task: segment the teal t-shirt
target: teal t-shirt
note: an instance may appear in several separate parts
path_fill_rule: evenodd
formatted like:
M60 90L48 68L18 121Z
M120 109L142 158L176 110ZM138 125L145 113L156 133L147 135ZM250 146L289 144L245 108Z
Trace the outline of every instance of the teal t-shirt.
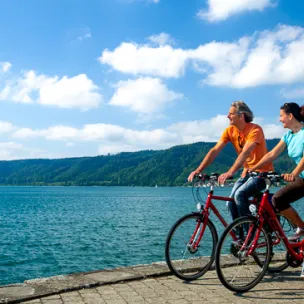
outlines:
M286 143L287 147L288 155L294 160L296 164L299 164L304 155L304 126L300 131L296 133L292 133L292 131L291 130L286 133L282 138L282 140ZM304 171L302 171L299 176L304 179Z

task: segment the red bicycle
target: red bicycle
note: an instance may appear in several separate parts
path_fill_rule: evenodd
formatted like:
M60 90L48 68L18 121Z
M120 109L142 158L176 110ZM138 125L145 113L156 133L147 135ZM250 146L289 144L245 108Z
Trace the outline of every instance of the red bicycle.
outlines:
M192 187L193 195L197 203L198 212L194 212L186 215L179 219L172 227L167 237L165 249L165 256L168 267L178 278L189 281L197 279L204 275L210 268L215 258L215 252L218 241L218 234L215 226L210 219L211 210L225 228L228 224L213 203L213 200L225 201L234 201L234 199L227 197L214 195L214 187L217 183L219 174L212 174L211 176L205 175L197 175L196 178L197 183ZM285 261L281 261L281 264L279 263L269 265L269 271L280 271L288 266ZM283 217L280 218L282 227L291 225L290 222ZM203 188L207 194L206 203L202 199L199 190ZM238 237L232 229L229 234L233 241L237 241ZM275 249L273 252L273 261L278 260L277 257ZM206 182L210 187L209 193L205 190ZM250 203L257 203L258 199L254 198Z
M286 266L297 267L303 263L304 240L295 242L289 242L288 237L288 231L282 228L281 222L272 205L269 201L269 188L271 184L275 184L282 179L279 175L272 173L264 173L259 176L268 180L267 186L261 201L257 207L257 212L255 216L247 216L239 218L230 224L225 230L220 238L216 252L216 258L215 263L218 276L223 285L231 291L240 292L245 292L251 289L259 283L265 275L270 263L276 263L273 259L273 249L279 245L286 247L276 255L279 257L277 262L285 265L282 269ZM237 241L231 235L237 232L241 232Z

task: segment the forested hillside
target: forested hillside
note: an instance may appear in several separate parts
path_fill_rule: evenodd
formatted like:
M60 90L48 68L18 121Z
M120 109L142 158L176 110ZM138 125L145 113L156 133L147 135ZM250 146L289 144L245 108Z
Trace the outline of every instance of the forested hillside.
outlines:
M190 172L195 169L214 143L208 143L200 142L192 144L177 146L164 150L154 151L150 150L130 153L125 152L114 155L103 156L59 159L39 159L7 161L0 161L0 185L105 185L114 186L118 185L129 186L179 186L184 185ZM206 172L206 173L217 172L225 172L237 157L232 145L228 144L225 148ZM294 167L288 156L285 154L275 162L275 169L280 172L287 171ZM277 140L268 140L267 145L270 150L278 141Z

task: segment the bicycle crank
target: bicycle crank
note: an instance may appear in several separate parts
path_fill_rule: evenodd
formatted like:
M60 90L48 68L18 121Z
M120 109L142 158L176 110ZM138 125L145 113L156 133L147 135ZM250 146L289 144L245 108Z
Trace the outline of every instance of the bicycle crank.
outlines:
M288 252L286 255L286 260L289 266L295 268L299 267L300 266L301 266L303 261L301 260L297 260L292 257L292 254L291 256Z

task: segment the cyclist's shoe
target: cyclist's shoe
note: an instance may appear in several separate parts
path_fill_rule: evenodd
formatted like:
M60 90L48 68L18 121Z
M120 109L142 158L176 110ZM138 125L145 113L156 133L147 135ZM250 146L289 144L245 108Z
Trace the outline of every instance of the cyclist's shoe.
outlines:
M298 227L295 231L295 233L289 237L288 238L289 241L297 241L300 237L304 236L304 228L300 228Z

